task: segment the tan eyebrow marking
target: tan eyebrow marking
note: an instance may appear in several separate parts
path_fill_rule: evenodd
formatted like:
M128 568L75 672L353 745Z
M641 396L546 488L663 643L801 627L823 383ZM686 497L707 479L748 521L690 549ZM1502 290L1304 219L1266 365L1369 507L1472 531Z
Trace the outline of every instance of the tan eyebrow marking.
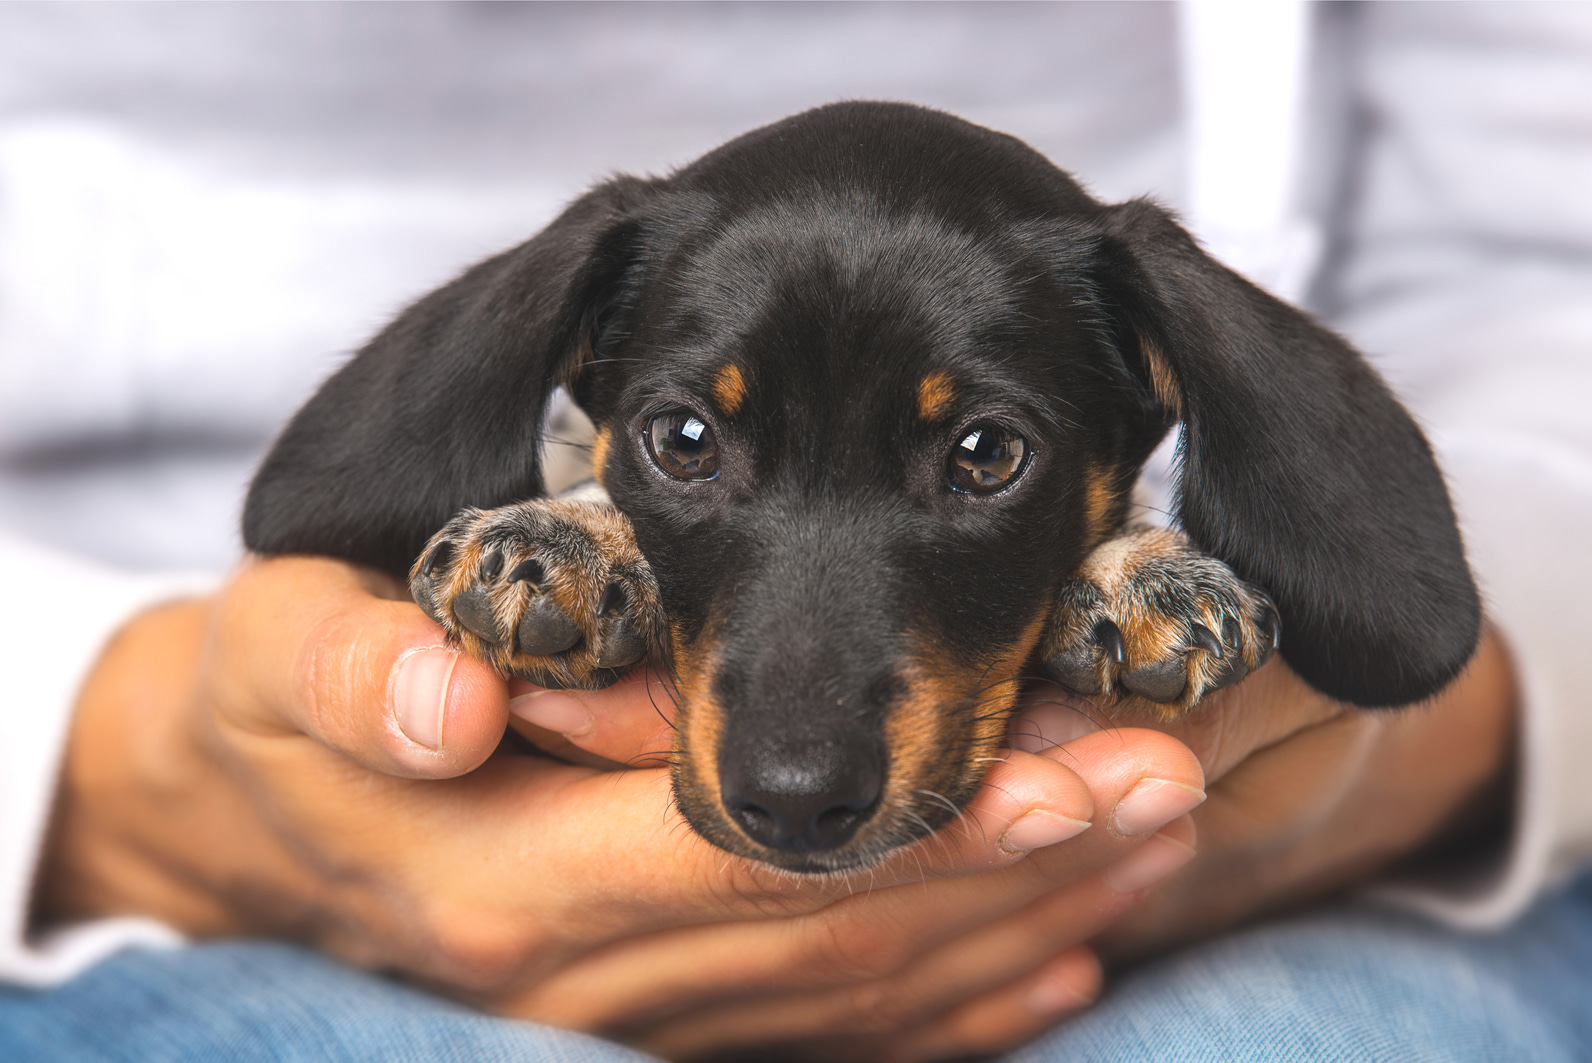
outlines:
M712 386L713 395L723 414L727 416L734 416L744 401L746 394L746 383L741 370L735 364L726 364L716 373Z
M936 371L924 377L918 386L917 401L918 416L926 422L933 422L943 415L955 397L955 384L951 375L943 371Z

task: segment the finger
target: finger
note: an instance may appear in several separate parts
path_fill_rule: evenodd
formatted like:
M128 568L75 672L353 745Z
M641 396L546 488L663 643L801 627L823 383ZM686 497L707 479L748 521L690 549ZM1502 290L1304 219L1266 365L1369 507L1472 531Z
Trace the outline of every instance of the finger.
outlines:
M205 674L205 695L228 722L255 734L301 733L365 766L390 775L420 778L452 777L474 769L498 746L508 713L506 685L488 666L448 649L439 628L411 603L376 596L379 585L364 571L326 558L249 559L238 569L218 600L211 633L212 664Z
M1085 945L1077 945L1008 983L955 1008L926 1027L893 1039L875 1057L904 1063L1003 1053L1026 1043L1064 1019L1090 1006L1099 996L1105 980L1101 964L1094 952Z
M1088 781L1070 766L1054 758L1009 749L989 764L984 783L972 802L936 834L895 857L891 864L910 863L916 873L958 875L1012 864L1034 850L1073 838L1089 829L1095 817L1095 798Z
M1369 870L1404 848L1407 840L1386 835L1399 816L1419 794L1387 794L1368 782L1364 766L1388 744L1389 715L1348 712L1255 754L1224 777L1198 815L1209 854L1194 880L1157 896L1110 934L1109 950L1121 954L1139 951L1138 941L1175 934L1178 926L1194 929L1227 925L1261 904L1267 896L1292 890L1297 898L1317 893L1362 870ZM1357 813L1344 817L1344 808L1358 805Z
M1010 747L1036 753L1056 748L1084 735L1113 726L1113 720L1095 705L1052 682L1036 679L1027 683L1007 727L1006 743Z
M1205 766L1208 780L1217 781L1256 752L1272 747L1305 730L1354 712L1348 705L1329 699L1304 683L1279 655L1241 682L1211 694L1187 716L1166 729L1192 748Z
M896 859L919 861L918 866L943 875L1012 864L1030 851L1049 851L1058 843L1079 836L1108 835L1099 844L1110 847L1122 838L1151 833L1204 801L1204 775L1198 760L1186 746L1166 734L1143 728L1125 728L1112 731L1097 731L1036 753L1008 749L990 768L984 787L954 823ZM1067 846L1069 861L1096 848L1095 841ZM1068 876L1063 865L1055 868L1068 881L1086 871Z
M1145 841L1121 862L1068 887L1050 892L1011 914L977 927L918 958L888 976L854 982L824 991L774 994L727 1004L711 1003L697 1011L668 1020L629 1039L666 1058L689 1057L738 1045L799 1043L838 1035L869 1039L892 1048L872 1058L928 1059L1010 1047L1038 1033L1065 1013L1085 1006L1098 992L1100 971L1092 953L1074 951L1194 857L1192 820L1184 815Z
M998 823L944 843L915 847L871 872L845 880L797 881L753 868L738 876L729 857L703 880L711 893L732 884L725 914L789 915L760 926L735 922L664 933L593 954L525 994L498 1004L511 1013L582 1028L603 1028L638 1014L657 1017L725 995L824 988L887 976L941 943L1002 917L1044 895L1113 864L1201 799L1198 763L1184 746L1158 731L1127 729L1085 737L1045 758L1021 753L1005 762L1012 791L995 795L1017 809L1028 805L1017 777L1030 766L1077 773L1094 808L1109 813L1073 839L1027 854L999 853L1000 824L1011 821L1010 808ZM1127 834L1113 824L1120 813L1136 831Z
M690 1056L723 1044L794 1041L820 1034L883 1035L916 1029L959 1006L1019 982L1055 957L1102 931L1161 881L1168 879L1194 856L1194 826L1186 814L1161 830L1116 863L1073 885L1044 895L1016 911L966 932L883 977L847 983L829 991L773 995L728 1006L710 1005L693 1014L667 1022L647 1034L643 1043L663 1056Z
M650 666L635 669L612 686L598 691L544 689L518 679L509 682L509 725L549 753L594 766L658 767L667 764L673 740L674 692L667 679Z
M1214 782L1253 753L1349 711L1348 706L1323 696L1304 683L1278 656L1240 683L1208 695L1182 719L1155 724L1190 747L1201 762L1206 779ZM1055 748L1084 734L1112 727L1112 719L1093 704L1050 683L1040 681L1029 685L1008 727L1008 745L1035 753Z

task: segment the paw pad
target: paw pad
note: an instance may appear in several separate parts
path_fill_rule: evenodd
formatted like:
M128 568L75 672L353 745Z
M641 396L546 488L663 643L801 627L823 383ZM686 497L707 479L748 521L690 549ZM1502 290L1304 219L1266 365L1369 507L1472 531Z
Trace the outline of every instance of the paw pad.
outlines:
M635 545L627 521L609 503L553 500L529 501L491 511L465 510L434 537L411 573L411 591L417 604L443 627L450 640L503 671L549 687L598 688L612 684L622 672L662 646L663 616L653 575Z

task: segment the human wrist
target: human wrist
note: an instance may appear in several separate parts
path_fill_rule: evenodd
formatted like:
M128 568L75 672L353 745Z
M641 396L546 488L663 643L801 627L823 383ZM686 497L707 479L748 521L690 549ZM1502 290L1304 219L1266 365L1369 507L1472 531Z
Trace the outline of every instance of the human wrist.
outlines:
M1442 774L1433 779L1437 799L1431 826L1407 854L1392 865L1399 875L1416 871L1435 871L1475 862L1479 854L1496 852L1505 840L1512 820L1518 760L1519 684L1506 646L1495 630L1487 628L1472 664L1452 687L1439 695L1430 711L1429 728L1446 730L1443 746L1410 751L1408 761L1438 769Z

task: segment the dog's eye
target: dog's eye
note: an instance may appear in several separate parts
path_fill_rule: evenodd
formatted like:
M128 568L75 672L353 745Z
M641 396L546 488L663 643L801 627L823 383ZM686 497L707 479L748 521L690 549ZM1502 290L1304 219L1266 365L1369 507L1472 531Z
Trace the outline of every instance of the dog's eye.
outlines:
M648 425L647 438L652 456L661 469L675 477L688 480L704 480L713 478L718 472L718 448L712 428L695 415L686 411L654 417Z
M1026 441L1020 435L992 426L980 426L971 430L952 451L948 464L948 472L951 485L955 490L976 494L992 493L1009 483L1022 470L1028 451Z

